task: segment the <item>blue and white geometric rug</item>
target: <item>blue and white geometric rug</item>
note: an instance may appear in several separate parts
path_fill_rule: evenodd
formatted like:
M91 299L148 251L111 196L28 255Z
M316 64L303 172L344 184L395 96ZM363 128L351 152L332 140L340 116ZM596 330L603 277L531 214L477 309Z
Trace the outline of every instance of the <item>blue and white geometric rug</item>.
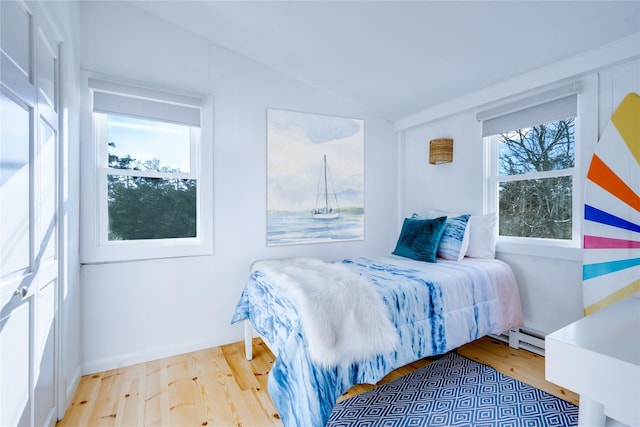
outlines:
M492 427L501 426L536 426L576 426L578 422L578 407L543 391L502 374L490 367L473 361L451 352L440 359L403 377L359 395L336 404L325 427L384 426L444 426Z

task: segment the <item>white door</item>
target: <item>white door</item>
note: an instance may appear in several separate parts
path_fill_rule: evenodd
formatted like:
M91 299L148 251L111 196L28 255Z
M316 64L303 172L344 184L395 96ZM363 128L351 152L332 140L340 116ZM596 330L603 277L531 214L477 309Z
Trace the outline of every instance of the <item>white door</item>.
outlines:
M56 359L55 354L57 292L59 268L58 251L58 165L59 45L47 23L34 15L24 3L13 1L0 1L0 82L0 375L0 426L52 426L56 423L55 396Z

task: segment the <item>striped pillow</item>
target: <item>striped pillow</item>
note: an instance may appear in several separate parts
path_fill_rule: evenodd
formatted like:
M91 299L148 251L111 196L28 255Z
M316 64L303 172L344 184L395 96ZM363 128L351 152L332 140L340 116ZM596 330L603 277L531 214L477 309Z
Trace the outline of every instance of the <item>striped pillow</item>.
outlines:
M437 248L437 256L444 259L458 261L462 260L466 254L469 243L469 233L467 232L467 227L470 215L466 214L453 217L448 217L443 233ZM413 214L413 218L420 218L417 214Z

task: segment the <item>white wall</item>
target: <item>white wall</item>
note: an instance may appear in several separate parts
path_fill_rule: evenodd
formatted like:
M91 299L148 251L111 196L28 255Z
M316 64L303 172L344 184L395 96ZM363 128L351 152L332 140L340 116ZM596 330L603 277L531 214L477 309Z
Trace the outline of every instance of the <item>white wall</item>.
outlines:
M488 211L483 205L486 184L484 180L481 129L475 118L476 111L512 95L544 85L570 80L580 82L579 103L577 163L581 170L581 181L585 179L590 159L598 139L616 106L629 91L640 93L640 44L637 35L601 49L528 74L512 81L504 82L466 97L398 121L395 126L400 132L400 184L401 191L400 216L432 209L480 214ZM499 244L497 256L511 265L518 280L525 318L525 326L544 333L549 333L578 319L583 316L582 285L582 253L580 248L555 249L544 247L511 247ZM428 165L428 140L441 137L452 137L454 141L454 163L442 165Z
M413 213L423 213L427 209L433 208L453 212L482 212L483 202L483 148L478 139L481 129L472 111L450 116L423 126L412 128L402 132L401 153L400 181L402 186L401 197L401 215L407 216ZM443 137L454 138L453 163L434 165L429 164L429 140Z
M396 143L393 126L390 122L371 116L364 108L334 97L287 77L228 50L222 49L133 7L116 2L82 2L82 68L109 76L170 89L212 94L214 98L214 256L81 266L83 371L88 373L169 355L242 340L242 325L230 325L231 316L246 280L251 262L262 257L313 256L329 259L347 256L387 253L395 246L397 215ZM277 108L365 119L365 241L339 243L266 247L266 108Z

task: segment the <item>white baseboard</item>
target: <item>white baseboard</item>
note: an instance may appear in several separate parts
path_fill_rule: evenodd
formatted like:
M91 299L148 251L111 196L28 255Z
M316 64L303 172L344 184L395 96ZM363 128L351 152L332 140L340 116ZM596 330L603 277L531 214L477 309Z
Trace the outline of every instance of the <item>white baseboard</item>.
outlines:
M199 341L186 344L182 343L181 344L151 349L144 351L120 355L113 357L84 362L82 368L82 375L86 375L124 367L159 359L209 348L220 345L220 344L207 341Z

